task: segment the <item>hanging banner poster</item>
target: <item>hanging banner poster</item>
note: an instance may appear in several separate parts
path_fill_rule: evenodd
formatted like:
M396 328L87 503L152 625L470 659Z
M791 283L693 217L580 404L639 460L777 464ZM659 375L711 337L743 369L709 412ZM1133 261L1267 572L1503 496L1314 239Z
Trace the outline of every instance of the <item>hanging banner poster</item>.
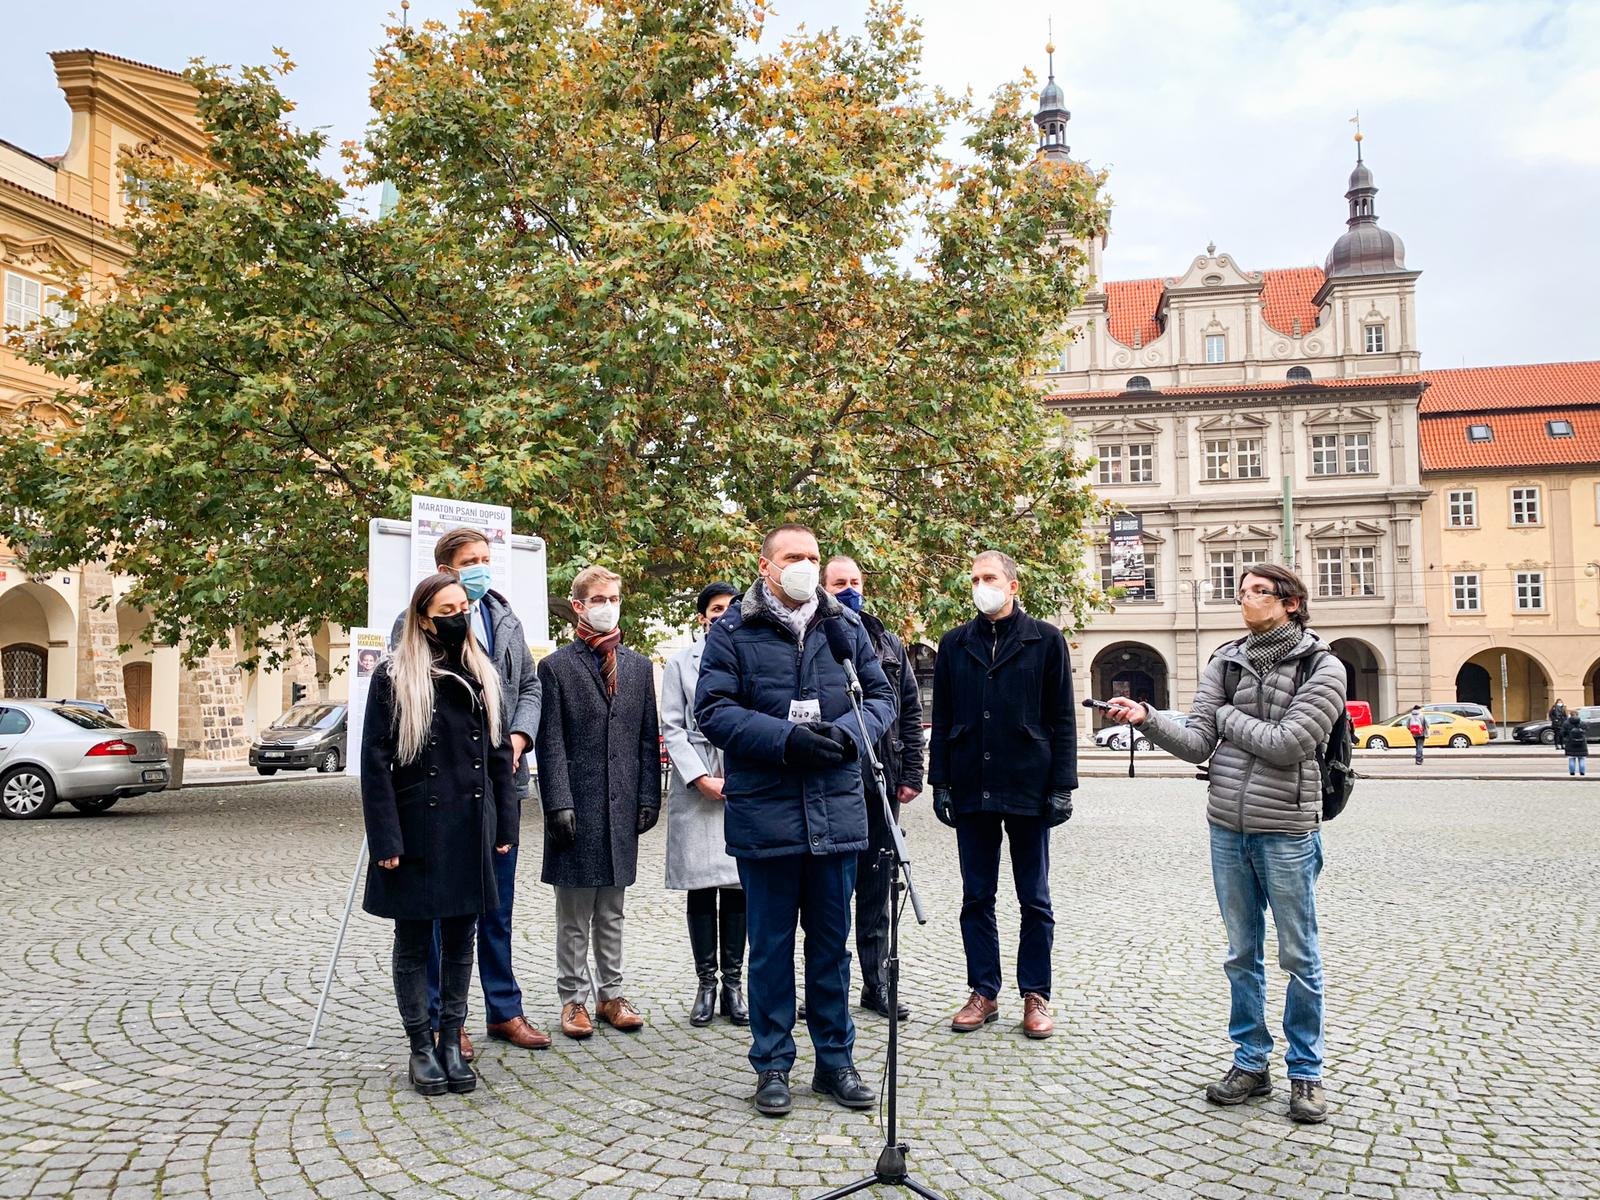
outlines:
M414 495L411 499L411 526L412 588L435 571L434 546L440 536L455 528L469 527L482 531L490 544L491 588L508 596L511 565L511 513L509 507ZM403 596L399 607L405 607Z
M363 728L372 676L387 652L387 632L369 628L351 628L349 632L348 691L346 754L345 774L359 777Z
M1142 516L1138 514L1122 514L1111 517L1110 549L1112 573L1112 586L1125 589L1127 599L1145 599L1145 568L1143 542Z

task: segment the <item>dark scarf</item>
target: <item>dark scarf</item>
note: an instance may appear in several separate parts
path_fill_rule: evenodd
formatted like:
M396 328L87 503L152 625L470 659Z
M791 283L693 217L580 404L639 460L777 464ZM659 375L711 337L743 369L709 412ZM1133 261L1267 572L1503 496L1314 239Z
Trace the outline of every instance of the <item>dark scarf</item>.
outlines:
M1263 677L1298 646L1304 634L1303 627L1291 620L1276 629L1257 634L1252 634L1246 639L1245 650L1248 661L1257 674Z
M616 650L623 640L620 625L608 633L602 635L590 628L580 619L577 629L577 637L600 657L602 678L608 695L614 697L617 691L617 679L618 674Z

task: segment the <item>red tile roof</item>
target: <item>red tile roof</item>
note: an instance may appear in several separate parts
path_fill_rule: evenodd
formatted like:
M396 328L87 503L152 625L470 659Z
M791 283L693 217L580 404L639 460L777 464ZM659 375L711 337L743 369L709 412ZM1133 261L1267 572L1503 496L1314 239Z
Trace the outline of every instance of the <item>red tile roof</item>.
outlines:
M1316 325L1318 310L1312 299L1326 278L1320 267L1264 270L1262 295L1263 317L1268 326L1281 333L1293 336L1295 319L1299 318L1301 335L1308 334ZM1161 278L1106 282L1108 332L1113 339L1131 347L1137 334L1141 345L1147 345L1163 333L1155 314L1167 282Z
M1423 371L1431 386L1418 407L1421 414L1453 412L1468 413L1502 410L1600 404L1600 361L1592 361Z
M1299 318L1301 335L1308 334L1316 326L1319 310L1312 300L1325 280L1324 270L1316 267L1265 270L1262 298L1264 319L1267 325L1281 333L1293 336L1295 319Z
M1422 470L1428 472L1563 465L1600 466L1600 404L1586 408L1546 409L1535 412L1503 412L1482 417L1475 415L1455 415L1422 419L1420 426ZM1470 442L1467 437L1467 426L1477 423L1489 424L1493 435L1491 442ZM1545 423L1555 420L1569 421L1574 429L1574 436L1551 437Z
M1045 396L1045 403L1066 407L1075 402L1148 394L1154 396L1211 396L1222 397L1251 394L1313 394L1324 390L1395 386L1423 387L1426 377L1421 374L1336 378L1308 381L1275 381L1194 385L1152 389L1147 393L1118 389L1095 392L1055 393Z
M1125 345L1132 346L1138 333L1141 345L1146 345L1160 336L1162 331L1154 315L1165 283L1158 278L1109 282L1104 285L1108 304L1108 332L1113 339Z

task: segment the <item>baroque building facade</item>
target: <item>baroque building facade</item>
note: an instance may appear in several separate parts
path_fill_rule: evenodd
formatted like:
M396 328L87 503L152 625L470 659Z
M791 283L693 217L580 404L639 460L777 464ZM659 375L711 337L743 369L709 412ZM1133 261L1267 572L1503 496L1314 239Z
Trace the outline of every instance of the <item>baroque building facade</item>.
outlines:
M158 728L193 757L241 758L254 728L280 714L299 686L312 698L341 686L336 669L345 656L339 630L326 628L313 643L296 648L281 672L243 672L238 665L238 639L185 668L180 647L154 644L145 635L150 615L123 602L126 585L97 563L46 576L27 574L10 548L0 543L0 695L90 698L105 703L136 727ZM140 199L123 174L124 155L160 155L198 163L207 152L191 86L175 72L86 48L52 54L57 80L72 116L66 152L49 157L0 141L0 282L5 294L0 323L16 332L57 317L56 298L73 282L95 296L114 286L126 252L118 232ZM0 436L15 436L16 419L23 410L50 412L60 383L0 343Z
M1172 277L1108 282L1099 276L1104 240L1088 247L1088 289L1067 320L1073 337L1043 377L1047 405L1062 412L1094 458L1091 479L1102 496L1143 522L1145 585L1125 595L1113 592L1107 530L1100 530L1099 584L1118 600L1073 637L1080 695L1134 695L1160 707L1185 708L1208 656L1240 633L1236 586L1251 562L1280 562L1298 569L1311 589L1312 624L1347 666L1351 695L1386 713L1428 698L1431 676L1423 548L1425 502L1418 446L1418 405L1425 390L1416 325L1416 271L1406 265L1402 240L1378 224L1374 175L1363 159L1358 134L1357 159L1346 186L1347 223L1321 265L1255 271L1212 244ZM1038 111L1041 157L1066 157L1066 111L1052 73Z

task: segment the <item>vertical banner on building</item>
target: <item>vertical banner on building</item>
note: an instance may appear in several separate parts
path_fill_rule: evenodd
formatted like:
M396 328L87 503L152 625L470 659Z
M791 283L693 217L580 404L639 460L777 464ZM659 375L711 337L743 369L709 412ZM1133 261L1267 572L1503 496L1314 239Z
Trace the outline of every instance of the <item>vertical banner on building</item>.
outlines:
M1128 599L1145 599L1145 567L1143 545L1142 514L1121 514L1111 517L1110 549L1113 587L1124 588Z
M370 628L353 628L349 630L348 700L345 774L359 777L363 729L371 677L387 652L387 632Z
M509 507L414 495L411 499L412 587L435 572L434 547L439 537L453 528L469 527L482 531L490 544L491 586L503 595L507 594L511 565L511 513ZM403 610L406 599L402 597L395 611Z

